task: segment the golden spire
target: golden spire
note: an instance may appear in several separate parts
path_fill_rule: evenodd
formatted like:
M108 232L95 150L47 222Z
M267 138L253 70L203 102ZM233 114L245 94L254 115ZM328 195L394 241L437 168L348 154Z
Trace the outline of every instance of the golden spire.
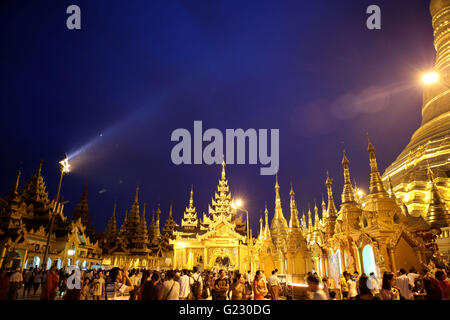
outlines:
M388 195L383 185L380 174L377 167L377 162L375 154L375 150L373 145L370 140L369 136L367 134L368 143L368 147L367 151L369 152L369 157L371 173L370 174L370 185L369 187L370 191L370 195L376 194L387 197Z
M16 177L16 181L13 189L13 193L16 193L18 190L20 177L21 175L21 170L19 169Z
M342 204L355 202L354 195L354 191L352 187L350 176L349 165L349 160L347 159L345 149L343 152L343 156L342 163L344 174L344 185L342 195Z
M169 218L172 219L172 207L173 207L172 203L170 203L169 210Z
M134 202L137 203L138 201L138 195L139 189L139 185L137 185L136 190L135 198Z
M319 208L317 208L316 200L314 199L314 229L317 229L319 226L319 219L320 221L319 212Z
M326 202L325 204L323 193L322 195L322 200L321 204L322 210L322 219L324 219L327 215Z
M82 200L87 200L88 188L89 181L87 180L86 179L85 185L84 192L83 190Z
M160 216L161 212L160 208L160 204L158 201L158 206L156 212L157 215L156 224L155 236L158 237L159 237L160 233Z
M325 184L327 188L328 198L327 218L333 218L337 216L337 210L335 206L333 196L332 185L333 179L329 177L329 175L328 171L326 172L327 176L326 182Z
M189 203L189 207L192 208L193 206L193 193L194 195L193 189L193 185L191 185L190 198Z
M438 190L435 184L433 174L430 168L428 166L427 172L430 184L431 184L430 192L431 194L430 200L427 212L425 219L433 228L442 228L450 226L450 216L448 211L445 205L445 203L442 199Z
M38 169L37 176L40 176L41 174L43 162L43 161L41 158L39 168Z
M143 212L142 217L143 220L145 220L146 210L146 202L144 202Z
M389 189L390 193L390 197L395 200L396 200L396 198L393 187L391 177L392 176L388 175Z
M313 222L312 222L313 220L311 215L312 215L310 208L308 208L308 233L312 233L313 231Z
M276 179L275 190L276 194L275 201L275 210L274 219L278 219L281 217L285 218L284 217L282 213L281 201L279 191L280 187L278 183L278 175L276 175Z
M299 228L300 225L299 222L297 214L297 211L295 198L295 194L294 192L292 183L291 182L290 199L290 208L291 214L289 223L289 227L292 228Z
M222 156L223 159L222 164L222 173L221 177L223 181L224 180L226 179L225 166L226 166L224 154Z
M270 237L271 233L270 235L269 221L268 216L267 201L265 204L265 212L264 210L265 216L265 221L264 236L265 238Z
M112 216L109 221L107 227L105 231L105 235L107 239L111 239L112 238L116 235L117 231L116 211L116 203L114 203L113 213Z
M264 235L263 223L263 219L261 215L260 220L260 227L259 238L260 240L263 239Z
M314 230L318 230L319 226L319 220L320 220L318 212L318 208L316 204L316 200L314 200L314 217L315 215L314 224Z

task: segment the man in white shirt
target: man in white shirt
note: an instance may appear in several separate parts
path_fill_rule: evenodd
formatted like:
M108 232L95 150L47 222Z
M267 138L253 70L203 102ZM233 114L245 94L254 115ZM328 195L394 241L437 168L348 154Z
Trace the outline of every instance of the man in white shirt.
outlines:
M182 300L186 300L188 297L191 290L190 288L194 281L192 277L189 276L189 274L187 270L183 270L183 274L180 278L179 280L180 288L179 299Z
M198 267L194 266L193 271L194 272L192 277L193 281L192 289L193 291L194 299L199 299L202 297L203 287L203 280L200 272L198 269Z
M367 282L367 287L371 290L372 294L374 294L378 293L379 289L380 289L378 280L375 275L374 272L371 272Z
M410 281L407 275L406 274L406 270L402 268L401 270L400 268L400 275L396 280L397 287L400 289L400 293L405 299L410 300L413 298L412 293L410 289Z
M272 300L278 300L279 290L281 290L281 287L279 277L278 279L277 273L278 269L276 269L272 271L272 275L268 278L268 286L270 294L271 294Z
M326 294L324 293L322 289L319 288L319 279L312 275L311 275L307 277L308 289L308 294L310 299L313 300L327 300Z
M165 279L160 292L160 300L179 300L180 289L180 285L179 282L174 280L175 272L171 270L168 270L165 275Z
M417 274L414 268L411 268L408 274L407 274L411 288L414 288L415 286L415 281L418 277L419 279L419 274Z

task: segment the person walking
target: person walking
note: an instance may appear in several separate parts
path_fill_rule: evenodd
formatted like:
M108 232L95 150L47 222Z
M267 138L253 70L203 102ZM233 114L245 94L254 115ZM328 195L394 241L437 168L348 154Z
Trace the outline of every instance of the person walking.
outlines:
M31 269L26 270L23 276L24 282L23 298L25 298L25 296L29 296L30 294L31 289L33 285L34 275L33 267L29 268Z
M57 291L59 282L59 276L56 271L56 267L52 266L49 271L48 270L47 276L41 291L41 300L54 300L56 296Z
M327 296L319 286L319 278L313 275L311 275L307 277L308 291L308 295L311 301L312 300L328 300Z
M192 278L193 282L191 286L192 293L194 301L195 300L199 300L204 296L203 293L203 285L202 276L196 265L195 267L194 265ZM207 296L207 294L205 298L206 300Z
M178 281L175 281L175 272L171 270L170 270L166 272L164 282L162 286L160 294L160 299L158 300L179 300L180 289L180 285Z
M18 292L21 287L23 283L23 278L22 273L21 273L19 268L17 268L11 275L9 279L9 299L12 300L17 300L18 298Z
M278 300L279 294L280 289L281 291L281 286L280 281L277 275L278 269L276 269L272 271L272 275L268 278L268 289L272 300Z
M194 281L189 275L189 274L188 270L184 269L182 274L179 280L180 288L179 299L182 300L186 300L190 297L191 291L191 285L193 285Z
M33 294L36 295L39 288L41 284L42 278L42 271L39 269L37 269L35 273L34 281L33 282Z
M322 278L323 290L323 291L325 294L327 298L328 301L330 298L330 288L328 276L327 278L326 276Z

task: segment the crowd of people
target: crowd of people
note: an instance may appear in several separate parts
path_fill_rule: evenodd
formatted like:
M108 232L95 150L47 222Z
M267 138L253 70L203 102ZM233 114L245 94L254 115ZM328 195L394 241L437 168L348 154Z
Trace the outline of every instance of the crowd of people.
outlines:
M283 292L283 299L293 299L292 295L280 281L277 268L266 278L264 271L259 270L253 275L250 271L243 274L226 270L212 271L201 271L196 267L192 270L166 270L162 271L142 269L114 268L107 270L58 270L53 266L48 272L38 268L7 270L3 268L0 272L0 300L30 299L38 294L41 300L190 300L278 300ZM447 279L447 269L425 270L418 274L413 268L408 272L402 268L396 274L386 271L379 280L373 272L369 275L344 271L337 284L332 278L320 278L318 274L310 272L305 277L305 284L301 285L304 294L302 298L316 300L411 300L420 298L432 300L450 300L450 283Z

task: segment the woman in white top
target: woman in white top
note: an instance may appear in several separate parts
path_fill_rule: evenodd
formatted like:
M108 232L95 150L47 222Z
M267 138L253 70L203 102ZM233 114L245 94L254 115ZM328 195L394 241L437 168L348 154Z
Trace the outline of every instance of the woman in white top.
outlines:
M351 277L347 280L347 284L349 289L349 294L348 294L350 299L354 300L355 298L358 294L356 287L356 281Z

